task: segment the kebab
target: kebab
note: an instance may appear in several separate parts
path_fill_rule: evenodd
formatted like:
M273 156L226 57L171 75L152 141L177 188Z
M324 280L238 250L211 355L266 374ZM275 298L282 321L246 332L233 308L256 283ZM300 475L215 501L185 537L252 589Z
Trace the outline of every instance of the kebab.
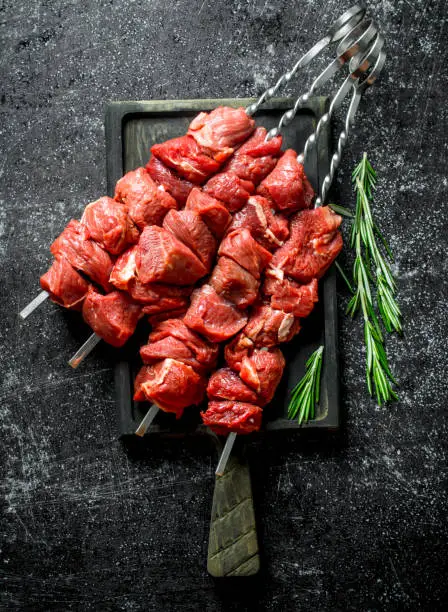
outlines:
M322 206L332 181L363 93L378 77L384 65L386 56L382 50L384 39L379 33L372 47L366 54L351 60L351 73L333 99L328 112L319 122L314 133L308 139L304 148L304 153L297 158L297 162L302 163L318 139L322 127L328 122L349 91L353 88L353 96L348 110L344 129L338 139L337 152L333 155L329 173L322 182L321 195L316 200L314 210L305 210L294 215L291 220L289 239L274 255L262 289L264 300L254 312L246 327L225 349L225 357L230 368L219 371L211 378L208 387L209 407L202 415L204 422L219 434L229 434L216 470L218 476L223 473L237 433L244 434L259 430L261 423L262 407L271 401L284 369L285 361L277 345L292 338L300 329L301 320L310 314L317 299L317 280L323 276L342 248L342 239L338 229L342 219L327 206ZM273 183L261 185L257 191L265 192L279 206L278 192L272 189ZM349 77L356 77L350 87Z
M237 305L240 309L248 306L255 301L259 284L257 277L269 260L268 256L262 254L264 249L260 246L247 245L247 241L256 244L249 232L236 232L230 237L240 243L240 257L232 257L233 246L229 243L229 252L225 253L221 245L219 252L220 258L209 282L193 292L192 303L183 321L192 330L200 333L209 340L217 342L228 339L244 326L246 319L232 304L236 299ZM358 53L369 45L376 32L372 22L367 21L354 28L345 37L338 47L337 60L314 81L308 94L300 97L294 108L283 116L274 134L272 129L266 139L263 146L267 145L271 139L277 137L282 126L288 123L313 91L327 80L352 56ZM280 172L297 181L296 190L286 196L286 200L279 206L283 211L289 214L298 208L307 206L313 198L313 191L304 174L303 163L294 168L296 153L291 149L284 157ZM146 384L144 371L152 381L154 371L142 369L136 381L135 398L142 401L144 394L149 401L155 399L151 389L153 383ZM266 215L273 217L268 200L262 198L257 202L251 202L251 211L245 211L242 217L255 214L266 223ZM136 433L142 436L157 413L157 405L153 405L138 428ZM267 226L260 239L268 243L273 239L278 245L283 244ZM233 201L233 191L230 187L225 204L233 210L237 210L241 205L240 200ZM248 164L242 147L240 156L236 155L232 163L234 169ZM211 179L212 186L206 185L213 194L215 185L228 186L223 175L219 175ZM256 182L266 177L266 172L252 176L246 174L248 170L242 170L241 179L252 178ZM260 260L252 270L246 270L251 251ZM257 103L248 108L247 112L256 111ZM300 206L294 201L301 197L305 203ZM226 321L227 329L218 323L221 319ZM286 226L276 228L284 232ZM280 213L274 223L279 223ZM349 82L350 76L344 86Z
M165 159L178 173L158 160L148 164L148 169L140 168L125 175L116 185L115 199L104 197L88 205L80 222L71 221L50 249L57 259L48 273L42 277L41 284L54 301L68 308L82 309L84 317L97 333L90 341L91 348L101 337L115 346L121 346L132 333L141 314L154 314L176 303L177 309L187 304L186 297L192 290L167 287L161 284L146 286L135 278L130 287L122 285L123 261L127 262L128 272L134 254L150 259L149 245L170 241L172 253L179 265L170 276L161 274L155 275L161 282L193 283L207 272L207 268L192 251L174 236L173 229L182 226L185 236L190 228L205 239L206 246L213 247L215 240L201 219L199 210L182 213L177 211L178 203L168 190L177 196L181 204L185 203L186 194L195 186L190 180L201 182L217 169L232 154L235 147L254 130L254 122L243 110L221 107L208 114L203 112L191 123L190 130L205 145L199 145L190 134L153 147L153 153ZM229 218L227 211L215 207L215 214L222 223ZM159 227L168 211L171 231ZM120 289L129 289L131 298L113 289L108 277ZM151 173L165 181L164 185L154 183ZM99 285L106 295L95 290L89 280ZM123 249L139 240L139 247L133 247L122 253ZM211 247L207 262L209 266L214 253ZM152 305L138 309L139 304L148 302ZM150 276L142 274L142 281L149 282ZM121 254L114 266L114 257ZM213 214L211 206L208 214Z
M139 401L149 401L154 403L137 430L137 435L143 435L160 408L167 412L173 412L179 418L187 406L200 403L204 399L207 383L206 375L215 368L218 352L218 343L227 340L236 334L247 322L246 309L258 296L259 281L241 265L223 253L219 258L208 282L194 292L191 304L185 316L160 322L153 327L146 345L141 348L140 354L144 363L136 378L134 400ZM243 258L246 266L252 261L251 271L259 278L261 269L272 257L268 250L258 245L247 230L238 228L241 218L248 214L259 216L260 222L266 224L265 243L272 249L277 247L287 235L287 220L280 215L274 215L270 210L265 213L251 193L256 185L276 166L282 141L279 136L266 143L266 130L260 126L228 163L221 174L214 177L207 182L202 192L194 188L188 197L186 209L192 204L196 209L199 203L204 203L208 219L216 223L216 214L210 215L210 202L218 196L225 209L234 213L229 230L228 224L223 228L227 233L219 248L232 250L232 236L242 234ZM244 181L237 190L228 187L236 184L236 179ZM250 296L246 291L248 281L251 286ZM267 227L268 218L271 228Z

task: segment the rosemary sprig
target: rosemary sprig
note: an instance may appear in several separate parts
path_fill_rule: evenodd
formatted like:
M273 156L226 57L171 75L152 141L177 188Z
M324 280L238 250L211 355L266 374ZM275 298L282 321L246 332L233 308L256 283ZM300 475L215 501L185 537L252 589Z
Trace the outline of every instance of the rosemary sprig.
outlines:
M301 424L315 418L315 406L318 404L320 395L320 384L323 354L324 346L320 346L309 358L306 363L306 373L295 387L291 393L291 399L288 408L288 418L291 419L298 417L298 423Z
M364 319L364 333L366 349L366 378L369 392L372 396L374 390L379 405L398 398L391 384L396 384L390 369L384 347L384 341L374 302L375 296L379 314L387 331L402 332L401 313L395 298L396 284L387 257L391 258L390 249L373 219L370 205L376 185L376 173L364 154L362 159L353 172L356 194L356 208L351 231L351 245L355 252L355 260L353 268L353 279L355 291L347 307L347 313L353 317L360 309ZM387 255L384 257L375 237L380 239ZM377 289L373 297L372 287Z

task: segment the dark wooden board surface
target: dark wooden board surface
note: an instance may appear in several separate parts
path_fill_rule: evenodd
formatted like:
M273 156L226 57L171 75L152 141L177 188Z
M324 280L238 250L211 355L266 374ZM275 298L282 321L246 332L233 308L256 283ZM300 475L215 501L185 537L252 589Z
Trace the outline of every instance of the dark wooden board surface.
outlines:
M320 284L320 301L312 314L304 323L301 332L289 344L281 346L287 362L282 381L272 402L265 410L265 429L271 431L281 430L334 429L339 426L339 392L337 336L336 282L334 272L330 272ZM147 163L151 145L185 133L189 123L200 110L209 110L221 104L236 106L244 106L250 103L249 99L225 99L219 100L146 101L115 102L109 105L106 114L107 170L108 191L112 196L115 183L123 173ZM139 332L127 348L121 353L122 357L117 363L115 376L120 428L121 435L132 435L148 408L148 403L134 403L131 398L133 377L141 364L138 355L138 345L145 342L149 329L143 322L139 327ZM313 350L321 344L325 345L320 404L317 409L316 419L301 427L297 423L286 418L291 390L304 373L305 362ZM326 98L318 97L310 100L306 107L300 110L291 124L283 130L284 149L291 147L300 152L304 144L326 107ZM203 434L205 429L200 423L197 408L189 408L178 422L170 415L160 413L150 430L151 434L179 435L186 432ZM327 171L329 162L329 129L323 132L317 148L307 161L306 172L315 189ZM276 125L282 113L293 105L293 99L274 99L256 114L257 124L270 128Z

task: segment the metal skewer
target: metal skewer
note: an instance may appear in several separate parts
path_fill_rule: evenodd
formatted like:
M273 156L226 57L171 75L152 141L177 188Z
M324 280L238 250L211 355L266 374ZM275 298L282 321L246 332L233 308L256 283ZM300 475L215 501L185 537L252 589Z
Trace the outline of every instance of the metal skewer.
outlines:
M332 182L341 158L342 152L347 140L348 134L353 124L355 115L362 95L370 85L376 81L385 63L386 55L382 48L384 44L384 37L375 30L372 37L372 31L369 26L365 32L369 32L367 47L362 42L356 53L351 56L349 67L350 73L333 98L328 111L319 121L314 132L309 136L305 144L303 153L297 156L297 161L303 164L318 139L323 127L330 121L333 114L338 109L349 92L353 87L353 96L345 120L345 127L339 135L337 146L337 151L333 154L329 172L325 177L320 188L320 196L316 199L314 207L322 206ZM223 475L237 435L234 431L228 435L216 469L216 475ZM277 127L268 133L267 140L277 135L283 126L291 121L300 105L283 114ZM316 80L311 87L311 91L316 87L316 83L326 74L325 70ZM305 94L307 98L301 96L296 103L302 99L302 105L308 99L309 94ZM359 40L355 41L354 45L366 40L362 34ZM338 56L343 53L342 42L337 51ZM346 44L351 37L348 34ZM293 117L289 115L295 110ZM368 48L373 39L373 44Z
M24 320L35 310L49 297L49 293L46 291L42 291L19 313L19 317Z
M147 413L134 433L142 438L150 426L152 422L158 413L159 408L156 404L152 404L152 405Z
M80 364L88 355L102 339L100 336L95 333L93 333L71 358L68 363L72 368L76 369Z
M282 75L274 86L269 88L260 96L256 102L247 107L246 112L250 116L254 114L262 104L272 98L282 86L288 84L299 69L305 67L327 47L332 43L340 40L350 33L357 24L361 22L365 15L366 9L363 3L357 3L340 16L332 25L329 29L326 35L298 60L292 69Z

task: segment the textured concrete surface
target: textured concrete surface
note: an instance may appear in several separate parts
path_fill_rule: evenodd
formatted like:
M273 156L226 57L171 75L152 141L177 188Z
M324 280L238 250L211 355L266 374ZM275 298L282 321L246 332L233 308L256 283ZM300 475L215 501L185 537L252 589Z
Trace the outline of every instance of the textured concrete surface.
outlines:
M374 211L396 255L395 269L405 321L405 337L388 339L389 358L400 384L400 403L379 409L367 395L363 378L364 353L360 325L343 317L347 294L340 286L342 398L346 422L341 442L304 449L299 440L267 441L250 449L263 558L263 575L246 583L216 584L205 571L215 456L183 442L136 456L126 453L116 438L112 368L114 354L102 347L77 373L67 369L66 360L88 333L78 318L48 304L26 323L20 323L16 314L37 291L37 279L50 261L48 245L70 217L78 217L85 203L105 191L104 107L107 100L244 96L259 94L348 4L334 0L144 1L105 0L12 2L0 1L1 49L0 78L0 242L2 291L1 410L1 610L88 610L439 610L447 604L447 442L446 344L447 248L447 108L444 94L448 73L445 45L448 8L446 0L380 1L369 3L386 35L389 54L386 75L362 105L355 135L338 174L337 195L341 204L354 205L349 183L350 169L366 149L380 176Z

